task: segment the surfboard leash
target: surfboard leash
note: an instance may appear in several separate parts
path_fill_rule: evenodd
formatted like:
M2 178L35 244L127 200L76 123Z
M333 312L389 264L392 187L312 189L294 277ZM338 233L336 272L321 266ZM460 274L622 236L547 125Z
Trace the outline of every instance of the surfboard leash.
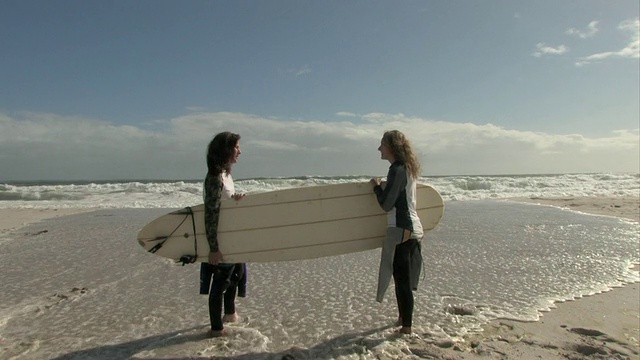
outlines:
M187 216L191 216L193 232L194 244L195 255L184 255L180 257L179 261L183 266L187 264L194 263L196 262L198 255L197 236L195 220L195 216L192 207L186 207L185 210L187 210ZM185 238L186 236L188 234L185 234Z
M183 219L174 229L169 235L160 237L158 237L153 241L162 240L160 239L164 240L160 242L147 251L153 253L157 252L171 236L173 236L175 232L179 229L186 220L189 213L187 213L185 217ZM189 211L191 211L191 215L193 213L191 209L189 207Z

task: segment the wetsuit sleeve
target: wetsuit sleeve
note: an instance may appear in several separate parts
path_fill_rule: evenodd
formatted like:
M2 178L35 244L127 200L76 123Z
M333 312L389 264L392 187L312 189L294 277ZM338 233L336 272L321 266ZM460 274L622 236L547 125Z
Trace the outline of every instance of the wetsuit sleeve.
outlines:
M406 171L403 166L395 165L391 166L387 175L387 181L386 186L383 190L379 185L374 187L374 191L377 197L377 199L384 211L388 212L393 208L400 194L407 184L407 176Z
M205 182L205 201L204 205L205 227L207 239L211 252L218 252L219 250L218 245L217 232L219 217L222 191L223 185L222 180L220 175L211 176L207 175Z

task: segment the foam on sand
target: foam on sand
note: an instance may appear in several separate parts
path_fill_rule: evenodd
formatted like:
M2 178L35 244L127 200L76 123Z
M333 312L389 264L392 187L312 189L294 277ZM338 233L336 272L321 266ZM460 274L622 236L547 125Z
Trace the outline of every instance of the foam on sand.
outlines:
M484 249L467 252L474 243L455 243L472 215L502 214L490 228L494 239L504 236L506 246L516 237L529 236L531 241L552 237L564 241L599 228L606 238L615 232L614 240L635 234L636 248L638 226L608 218L586 216L567 211L530 205L470 202L450 206L439 235L427 240L423 252L429 260L417 299L414 335L402 336L394 333L395 304L391 293L382 305L373 301L378 253L361 253L302 262L250 264L248 298L238 300L239 322L228 326L230 336L214 339L205 338L208 320L205 296L197 295L198 268L178 265L144 252L133 240L140 227L169 209L139 210L105 210L46 219L21 228L26 218L18 219L0 238L0 276L4 291L0 295L0 358L40 359L121 358L165 358L226 356L243 359L264 358L395 358L412 356L444 358L473 358L487 356L558 359L570 356L637 357L638 325L638 283L633 283L619 289L562 303L548 302L538 321L526 322L498 319L488 322L486 317L520 309L536 315L536 304L526 304L526 299L533 300L538 293L520 293L512 285L506 301L523 301L518 305L482 300L500 287L483 285L483 278L464 272L477 264L448 266ZM473 272L488 273L488 265L508 268L496 268L496 274L507 274L511 263L488 256L486 265ZM572 278L558 277L556 286L566 289ZM615 258L594 258L595 265L610 264ZM467 304L471 313L446 311ZM548 280L529 283L545 291ZM550 273L563 274L567 268L549 268ZM509 228L506 212L512 215L515 226ZM514 253L513 261L523 263L520 253ZM472 226L480 235L490 230ZM490 281L509 280L504 275ZM634 277L621 269L619 275Z

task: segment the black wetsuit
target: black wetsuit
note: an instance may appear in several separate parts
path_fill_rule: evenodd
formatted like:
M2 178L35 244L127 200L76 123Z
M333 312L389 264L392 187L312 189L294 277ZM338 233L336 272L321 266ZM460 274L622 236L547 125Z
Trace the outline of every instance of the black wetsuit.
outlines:
M388 229L382 252L378 285L377 301L381 302L388 286L392 275L394 280L395 292L399 313L403 327L411 327L414 304L413 290L416 289L422 265L420 242L423 236L423 229L416 211L416 180L410 177L403 163L396 161L390 166L387 176L386 187L375 186L374 191L381 206L388 214Z

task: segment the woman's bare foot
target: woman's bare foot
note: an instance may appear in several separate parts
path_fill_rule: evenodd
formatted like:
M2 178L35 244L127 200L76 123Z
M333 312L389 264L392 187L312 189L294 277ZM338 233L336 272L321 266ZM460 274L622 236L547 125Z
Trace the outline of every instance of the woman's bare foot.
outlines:
M225 314L222 319L224 323L232 322L236 322L238 319L237 313L232 313L234 314Z
M208 335L209 337L213 338L225 336L227 335L227 333L225 329L221 329L223 330L209 330Z
M402 326L398 331L399 333L404 334L411 334L412 332L412 328L410 327L406 327Z

